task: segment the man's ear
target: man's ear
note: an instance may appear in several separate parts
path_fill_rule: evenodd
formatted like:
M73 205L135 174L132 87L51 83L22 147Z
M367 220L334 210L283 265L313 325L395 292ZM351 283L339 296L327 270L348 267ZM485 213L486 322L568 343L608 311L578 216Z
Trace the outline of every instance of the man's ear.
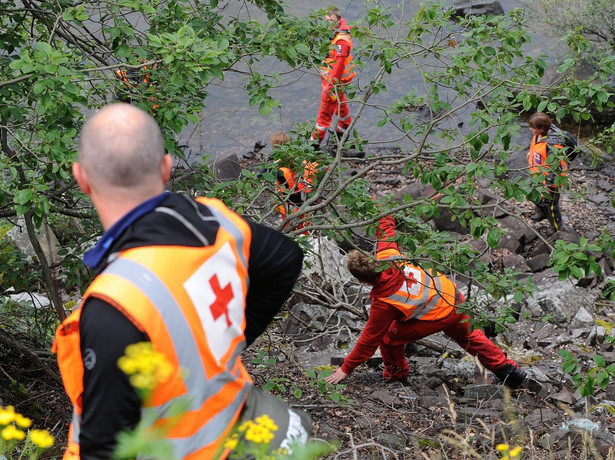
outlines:
M91 193L91 186L89 180L85 171L81 165L76 161L72 166L73 175L77 183L81 189L85 194L90 195Z
M163 184L165 184L169 181L172 169L173 163L173 159L171 155L169 154L165 154L162 160L161 165L161 175L163 182Z

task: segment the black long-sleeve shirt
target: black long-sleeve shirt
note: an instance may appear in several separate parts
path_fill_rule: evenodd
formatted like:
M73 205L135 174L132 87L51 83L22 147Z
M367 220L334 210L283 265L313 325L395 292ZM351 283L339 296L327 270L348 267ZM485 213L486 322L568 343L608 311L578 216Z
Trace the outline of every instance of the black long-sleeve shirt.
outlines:
M81 351L84 363L84 379L83 408L79 441L82 460L108 459L116 446L116 437L119 431L134 428L140 419L141 401L125 374L116 365L128 345L150 339L119 311L103 300L91 297L83 306L80 323ZM246 298L246 339L248 346L262 333L286 300L300 273L302 265L303 253L296 243L280 233L262 225L246 220L252 232L248 264L249 287ZM113 243L96 269L100 273L114 254L127 249L152 245L203 246L202 241L166 213L150 212L129 225ZM210 241L214 241L218 228L217 221L201 219L212 214L208 208L184 196L172 194L164 201L163 206L172 208L186 218Z

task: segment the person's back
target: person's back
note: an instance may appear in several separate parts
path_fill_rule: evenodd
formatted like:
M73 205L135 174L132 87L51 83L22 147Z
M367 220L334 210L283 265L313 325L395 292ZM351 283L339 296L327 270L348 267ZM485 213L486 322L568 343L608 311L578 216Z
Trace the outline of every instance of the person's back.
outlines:
M82 132L79 161L74 166L75 177L82 189L91 196L106 231L96 247L86 255L85 262L98 273L78 309L59 327L54 345L65 386L75 410L71 440L65 458L109 458L115 447L117 432L134 427L145 413L153 411L161 424L178 404L187 404L186 411L174 419L167 436L178 458L214 458L244 409L245 402L252 393L251 380L241 361L240 352L261 334L287 297L301 269L302 252L295 243L275 231L243 219L217 200L192 198L163 191L170 174L171 158L164 154L160 133L152 119L137 109L123 104L106 108L90 120ZM148 401L142 401L116 363L128 346L146 340L172 364L171 377L156 388Z

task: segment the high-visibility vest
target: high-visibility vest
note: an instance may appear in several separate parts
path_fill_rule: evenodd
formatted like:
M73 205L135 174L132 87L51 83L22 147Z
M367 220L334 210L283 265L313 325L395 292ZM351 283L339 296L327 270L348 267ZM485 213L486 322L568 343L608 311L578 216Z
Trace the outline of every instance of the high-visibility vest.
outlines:
M547 162L547 158L549 153L549 146L563 149L564 146L560 144L549 144L547 136L537 137L539 136L533 136L531 144L527 156L527 160L530 167L530 171L534 174L542 174L547 175L552 172L551 167ZM568 168L567 164L564 160L560 160L560 171L566 171Z
M290 192L294 194L299 192L301 201L305 201L307 194L312 191L318 165L316 162L311 162L303 161L303 173L300 175L294 173L290 168L284 167L279 168L280 173L284 176L285 184L278 180L277 184L279 193L282 195Z
M403 271L405 280L396 292L387 297L379 297L378 299L400 310L405 316L405 320L414 319L429 321L437 320L445 318L453 311L460 300L460 295L454 282L449 279L444 275L432 270L428 272L417 266L403 263L399 268ZM381 259L380 252L377 259Z
M336 82L330 81L330 77L331 65L339 59L336 55L337 42L344 41L348 44L350 50L352 50L352 40L348 32L340 30L336 35L332 41L330 51L321 68L321 76L330 83L335 84ZM344 71L340 79L341 84L346 84L350 83L356 73L354 69L354 65L352 61L352 55L350 51L344 59Z
M164 354L174 368L171 377L156 388L149 399L142 403L142 417L154 412L161 427L169 422L168 411L178 400L187 403L188 407L178 420L173 420L167 436L177 457L184 459L209 459L215 457L239 416L252 383L239 355L245 347L245 299L248 288L247 272L251 234L248 224L218 200L199 198L199 202L207 205L220 226L215 241L211 242L201 235L205 245L200 247L172 246L154 246L133 248L123 251L93 282L84 295L82 305L91 297L100 298L119 310L150 338L154 350ZM82 401L84 371L79 342L80 307L58 327L52 352L57 352L59 366L67 393L74 407L69 444L64 459L79 459L79 430ZM156 208L173 215L175 210ZM184 217L177 215L179 223ZM191 226L193 232L199 231Z

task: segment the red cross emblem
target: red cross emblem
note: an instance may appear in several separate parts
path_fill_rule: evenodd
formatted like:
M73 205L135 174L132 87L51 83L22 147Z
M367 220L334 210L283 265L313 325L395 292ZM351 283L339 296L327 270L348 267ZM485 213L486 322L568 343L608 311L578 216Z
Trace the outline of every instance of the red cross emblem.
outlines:
M417 281L412 272L411 272L410 271L406 277L406 284L408 289L410 290L414 284L418 283L418 279Z
M214 274L209 281L216 298L210 307L211 312L215 321L222 315L226 315L227 325L230 327L232 323L229 317L228 310L228 305L234 296L231 284L229 283L223 288L221 288L217 275Z

